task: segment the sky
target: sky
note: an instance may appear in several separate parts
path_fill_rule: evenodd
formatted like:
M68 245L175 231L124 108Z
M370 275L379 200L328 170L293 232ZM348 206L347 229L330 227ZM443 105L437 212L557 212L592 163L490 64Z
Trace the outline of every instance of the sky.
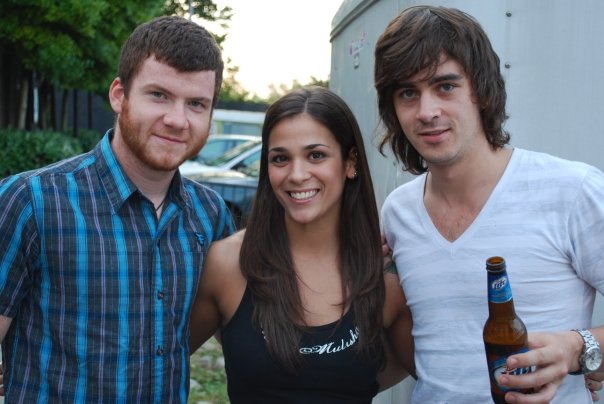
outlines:
M236 78L246 90L263 97L269 94L269 84L285 84L289 87L294 79L303 84L309 82L312 76L323 81L329 78L331 58L330 30L332 20L343 0L214 0L218 7L230 6L233 10L234 15L228 24L227 37L223 45L223 54L225 61L230 57L232 65L240 67ZM219 34L223 33L219 27L204 23L205 27Z

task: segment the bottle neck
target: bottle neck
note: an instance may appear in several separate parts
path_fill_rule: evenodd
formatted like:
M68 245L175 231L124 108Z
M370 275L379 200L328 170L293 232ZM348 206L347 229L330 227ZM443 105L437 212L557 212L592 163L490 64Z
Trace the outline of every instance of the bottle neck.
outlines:
M487 271L488 275L488 297L489 315L499 317L516 317L510 283L506 270L501 270L499 271Z

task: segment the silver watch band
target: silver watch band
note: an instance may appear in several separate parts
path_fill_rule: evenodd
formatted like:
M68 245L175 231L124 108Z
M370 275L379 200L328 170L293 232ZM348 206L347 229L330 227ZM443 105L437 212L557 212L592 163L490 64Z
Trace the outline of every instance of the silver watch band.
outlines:
M580 367L578 371L569 372L569 374L574 375L579 375L588 372L588 369L585 368L584 357L585 353L591 348L595 347L599 348L599 344L588 329L574 329L572 330L580 334L584 342L583 349L581 354L579 358L579 363Z

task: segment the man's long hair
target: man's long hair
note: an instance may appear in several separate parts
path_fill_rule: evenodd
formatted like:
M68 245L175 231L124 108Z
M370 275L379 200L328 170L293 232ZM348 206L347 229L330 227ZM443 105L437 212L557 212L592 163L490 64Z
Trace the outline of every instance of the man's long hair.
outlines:
M479 107L482 124L488 141L493 148L502 147L509 142L511 136L502 128L506 117L505 109L506 95L504 81L500 71L500 61L483 29L476 20L464 12L451 8L423 6L407 8L391 22L379 38L376 45L374 74L375 86L377 91L379 114L386 128L386 132L381 141L379 149L382 153L385 145L389 144L397 159L403 162L405 170L418 175L427 170L426 162L409 142L398 120L393 103L394 94L401 84L420 72L427 72L426 79L436 71L442 54L460 63L473 86L473 94Z

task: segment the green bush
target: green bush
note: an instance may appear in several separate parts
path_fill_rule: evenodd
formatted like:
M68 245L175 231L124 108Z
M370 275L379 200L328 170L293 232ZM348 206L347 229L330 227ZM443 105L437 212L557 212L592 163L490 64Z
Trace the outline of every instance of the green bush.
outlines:
M0 178L20 172L42 167L49 164L81 153L90 149L101 137L98 132L86 130L77 138L65 133L50 131L27 131L12 129L0 129Z
M86 152L90 150L95 147L98 142L100 141L104 134L99 132L95 130L87 129L79 129L77 139L81 145L83 151Z

